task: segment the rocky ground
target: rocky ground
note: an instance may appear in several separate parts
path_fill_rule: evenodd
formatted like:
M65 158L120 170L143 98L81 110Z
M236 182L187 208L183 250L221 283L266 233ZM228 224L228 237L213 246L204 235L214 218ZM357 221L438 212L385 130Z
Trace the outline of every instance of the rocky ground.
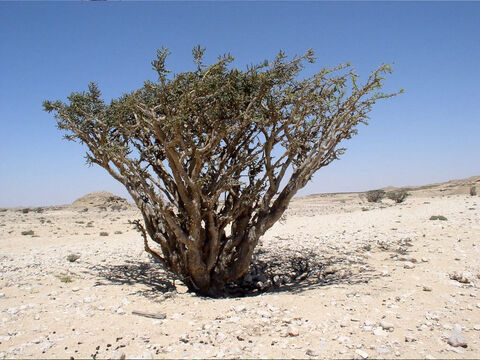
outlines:
M240 298L208 299L189 294L181 283L172 281L144 251L141 238L127 222L141 217L134 207L107 193L90 195L69 206L28 209L0 209L0 358L121 358L246 358L480 358L480 197L468 195L468 186L476 182L480 191L480 176L467 181L413 189L404 203L396 204L390 200L370 204L361 194L335 194L311 196L294 200L282 221L264 235L247 281L255 285L250 296ZM433 216L441 216L447 220L429 220Z

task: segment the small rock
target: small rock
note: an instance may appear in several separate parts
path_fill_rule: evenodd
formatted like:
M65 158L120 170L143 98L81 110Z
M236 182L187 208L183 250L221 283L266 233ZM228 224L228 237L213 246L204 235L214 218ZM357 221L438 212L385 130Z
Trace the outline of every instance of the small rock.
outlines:
M116 311L116 313L121 315L125 314L125 312L123 308L119 307Z
M184 335L186 334L182 335L179 337L179 341L185 343L189 343L189 340L188 335Z
M387 334L387 332L383 330L382 329L377 327L373 331L374 335L379 336L386 336Z
M480 331L480 323L479 325L475 325L473 328L474 330L479 331Z
M376 325L376 322L369 320L365 320L364 325L366 326L370 326L372 327Z
M405 342L415 342L416 340L417 339L411 336L405 336Z
M306 351L306 355L309 356L313 357L317 357L319 356L318 352L315 351L311 349L307 349Z
M296 327L290 326L289 326L288 330L288 334L289 336L294 337L299 336L299 331Z
M53 345L54 344L50 341L47 340L43 342L40 346L41 350L44 351L52 347Z
M389 323L385 321L381 321L380 323L380 327L384 330L389 331L393 331L394 329L394 328L393 324Z
M368 359L369 355L369 354L362 350L358 349L355 352L356 357L362 359Z
M423 258L422 256L421 261L425 263L428 262L428 259L424 257Z
M404 265L404 269L414 269L415 267L414 265L410 264L409 265L408 263Z
M0 293L0 298L4 298L5 296L5 294L4 293Z
M453 326L453 327L452 331L457 333L461 333L462 331L462 326L460 324L456 323Z
M454 280L464 284L467 284L473 281L473 275L469 272L465 272L461 273L453 272L449 274L449 278L452 280Z
M468 346L467 341L463 335L462 334L462 326L459 324L454 324L452 331L449 338L447 339L447 343L453 347L462 347L466 348Z
M281 278L277 275L276 274L273 278L273 282L276 286L281 285ZM308 350L307 351L308 353Z
M423 291L430 292L432 291L432 288L428 286L423 286Z
M447 343L453 347L462 347L466 348L468 345L466 340L463 336L463 335L456 333L454 333L448 338Z
M34 319L35 320L39 320L40 318L39 314L35 314Z
M76 292L80 291L80 288L78 287L74 287L70 290L72 290L72 292Z

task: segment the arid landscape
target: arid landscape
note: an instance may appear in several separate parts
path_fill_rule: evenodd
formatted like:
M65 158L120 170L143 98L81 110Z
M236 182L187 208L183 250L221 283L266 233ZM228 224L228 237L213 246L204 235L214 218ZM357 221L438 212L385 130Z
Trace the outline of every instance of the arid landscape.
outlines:
M411 194L402 204L385 199L378 203L367 202L363 193L319 194L295 199L282 219L262 239L246 282L252 286L249 296L220 299L203 298L187 292L179 281L172 281L143 249L142 238L128 221L141 218L135 206L106 192L90 194L68 205L33 208L0 208L0 358L262 358L480 358L480 196L468 193L473 185L480 191L480 175L466 179L405 189Z

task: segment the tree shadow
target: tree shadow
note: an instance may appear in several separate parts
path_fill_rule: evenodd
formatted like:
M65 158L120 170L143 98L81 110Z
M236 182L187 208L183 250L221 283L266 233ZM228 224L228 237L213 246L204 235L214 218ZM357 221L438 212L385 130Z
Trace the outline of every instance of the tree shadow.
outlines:
M366 283L381 275L366 263L366 257L354 250L341 252L337 251L333 254L311 249L298 250L282 249L261 249L257 252L251 265L249 273L241 280L229 285L229 289L237 296L252 296L268 292L282 293L281 292L297 293L326 286L337 285L350 285Z
M283 292L298 293L308 290L333 285L349 285L367 283L380 275L365 262L366 257L356 249L341 252L337 249L329 253L319 249L315 250L311 249L295 250L284 248L266 249L260 248L255 254L248 274L238 281L227 284L225 297L237 297L254 296L264 293L279 293ZM160 263L153 260L149 262L135 262L129 259L126 264L118 265L93 265L90 269L99 280L96 285L106 285L105 280L113 284L132 285L143 285L148 289L136 291L132 294L138 294L151 298L156 298L160 295L175 292L174 277L163 269Z
M143 285L148 289L135 291L131 294L137 294L145 296L149 298L154 298L166 293L175 291L174 279L162 268L160 263L153 260L149 262L137 262L129 261L125 264L119 265L94 265L88 269L99 279L94 286L109 285L102 280L106 280L112 284L131 285Z

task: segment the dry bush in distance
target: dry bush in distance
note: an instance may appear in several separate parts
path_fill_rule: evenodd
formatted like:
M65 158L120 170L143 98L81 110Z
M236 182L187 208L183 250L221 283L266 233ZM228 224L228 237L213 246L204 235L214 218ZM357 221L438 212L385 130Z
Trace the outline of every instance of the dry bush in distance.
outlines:
M407 191L403 190L399 190L397 191L393 191L389 192L386 194L388 198L394 201L396 202L394 203L401 203L410 195Z
M372 190L365 193L368 202L372 202L376 203L380 201L384 198L386 194L384 190Z

